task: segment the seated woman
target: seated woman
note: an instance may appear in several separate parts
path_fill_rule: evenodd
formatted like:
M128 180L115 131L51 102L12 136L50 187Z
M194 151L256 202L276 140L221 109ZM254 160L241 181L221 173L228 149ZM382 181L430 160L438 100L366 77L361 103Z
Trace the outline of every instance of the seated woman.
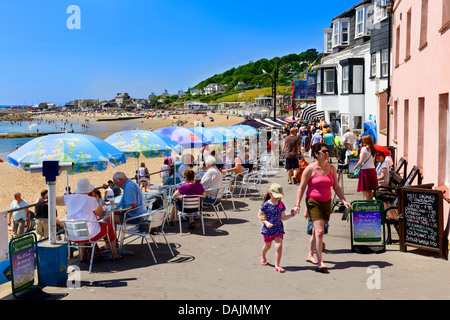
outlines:
M116 248L116 237L113 226L109 223L101 223L89 222L90 221L96 221L103 213L102 207L93 196L93 192L95 188L86 178L78 180L77 187L74 194L73 194L56 197L56 206L67 206L67 219L81 220L88 221L88 229L91 239L85 238L77 238L74 242L83 243L81 242L95 241L102 238L107 242L109 236L109 242L108 244L115 260L119 258ZM86 252L85 248L80 248L80 257L81 261L89 261L90 257L86 257Z
M174 166L171 166L169 171L169 175L168 177L163 184L164 185L173 185L181 183L181 179L179 177L177 173L175 176L175 183L174 180Z
M378 163L376 168L377 174L377 179L380 186L387 186L389 183L389 176L390 178L389 171L389 166L386 160L386 155L382 152L377 152L376 155L376 159Z
M236 180L241 181L243 177L242 173L244 169L242 163L242 161L240 157L236 155L234 155L234 149L230 148L227 151L227 157L226 164L228 168L222 169L222 173L226 173L231 172L236 175Z
M181 195L202 195L204 198L206 195L203 185L195 182L195 173L192 169L188 169L183 173L187 183L181 186L177 190L173 195L173 199L175 199ZM172 225L175 218L176 210L181 211L182 209L182 200L177 199L174 206L172 208L169 219L169 224ZM194 229L194 217L189 215L190 224L188 229ZM192 213L197 211L194 209L196 211L189 212L185 209L185 213Z

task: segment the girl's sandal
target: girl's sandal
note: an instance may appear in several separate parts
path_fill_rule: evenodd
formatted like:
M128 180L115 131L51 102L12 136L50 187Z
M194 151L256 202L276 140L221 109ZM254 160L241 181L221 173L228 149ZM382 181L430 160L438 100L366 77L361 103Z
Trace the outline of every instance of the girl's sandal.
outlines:
M266 266L267 264L267 262L265 258L264 259L262 255L260 255L260 263L262 266Z
M279 267L275 267L275 271L280 273L284 273L285 271L283 268Z

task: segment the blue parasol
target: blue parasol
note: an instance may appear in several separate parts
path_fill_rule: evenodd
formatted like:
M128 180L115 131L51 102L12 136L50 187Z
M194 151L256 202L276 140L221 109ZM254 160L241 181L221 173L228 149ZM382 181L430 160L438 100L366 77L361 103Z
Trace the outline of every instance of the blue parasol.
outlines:
M183 127L175 126L171 126L173 127L168 127L157 129L154 131L162 134L166 136L186 149L200 148L207 145L211 143L211 141L205 137L201 137L191 130L187 128Z
M31 165L39 165L45 160L57 160L60 162L73 162L73 169L67 172L71 174L89 171L105 171L109 162L113 167L127 162L124 153L101 139L90 135L69 133L63 134L52 134L36 138L28 142L12 153L7 158L10 165L13 165L28 171Z
M183 148L175 142L163 134L153 131L149 131L136 129L127 131L117 132L104 140L130 157L138 158L141 154L147 158L171 156L172 149L176 151L176 152L183 151Z

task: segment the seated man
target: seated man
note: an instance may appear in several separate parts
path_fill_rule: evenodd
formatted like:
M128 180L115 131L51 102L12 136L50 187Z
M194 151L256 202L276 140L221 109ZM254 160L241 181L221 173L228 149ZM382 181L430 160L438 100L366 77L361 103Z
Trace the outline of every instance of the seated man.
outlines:
M146 212L144 207L142 191L136 183L130 179L122 172L118 172L113 175L113 181L116 186L122 188L123 192L121 199L118 205L120 209L115 211L114 220L115 224L119 224L123 223L125 212L130 211L126 216L126 219L140 215ZM107 222L111 222L109 214L103 219ZM138 223L139 220L135 221L132 220L128 223ZM130 209L141 207L135 211Z
M204 203L214 203L217 195L218 189L208 191L207 189L220 187L222 184L222 174L220 170L216 166L216 159L212 156L206 156L205 159L205 165L207 170L200 182L203 186L206 191L206 196L203 200Z

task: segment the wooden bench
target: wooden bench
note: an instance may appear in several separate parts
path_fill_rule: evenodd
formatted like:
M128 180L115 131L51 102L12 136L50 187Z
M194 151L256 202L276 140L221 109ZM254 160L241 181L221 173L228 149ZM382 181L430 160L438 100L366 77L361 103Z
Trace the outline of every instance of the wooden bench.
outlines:
M384 205L383 215L385 218L385 222L387 226L387 233L386 243L389 244L393 243L391 228L392 225L400 236L399 223L401 219L398 210L398 194L397 192L399 188L409 186L430 189L435 185L433 184L420 184L422 180L420 169L414 166L406 178L407 179L399 179L399 175L395 171L390 181L391 186L379 186L374 191L374 195L376 199L382 201ZM416 177L418 177L419 184L412 186L412 184Z

